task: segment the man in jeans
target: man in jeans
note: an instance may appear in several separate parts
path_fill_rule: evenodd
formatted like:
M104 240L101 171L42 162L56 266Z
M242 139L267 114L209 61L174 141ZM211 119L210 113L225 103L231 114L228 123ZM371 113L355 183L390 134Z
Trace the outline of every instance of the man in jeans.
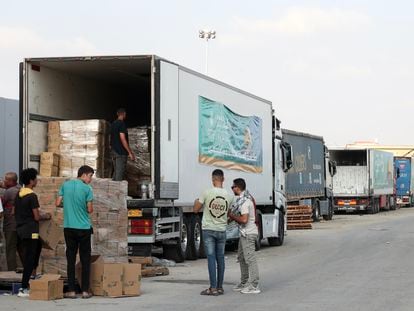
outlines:
M6 189L2 198L2 202L4 207L4 212L3 229L5 237L6 245L6 255L7 261L8 271L15 271L17 268L17 259L16 252L18 252L20 259L23 264L23 255L20 247L18 247L18 238L16 229L15 210L15 199L21 187L17 182L18 180L17 174L13 172L5 173L4 181L2 186Z
M228 210L232 201L232 197L228 193L223 187L224 179L224 174L222 170L217 169L212 172L212 180L213 188L206 190L194 204L194 212L198 213L204 206L202 222L203 237L205 249L207 255L210 284L209 288L201 292L201 295L209 295L216 296L224 293L223 284L225 265L224 254L225 250L227 218Z
M126 167L128 157L133 161L135 161L135 156L132 152L129 145L128 140L128 133L127 128L125 123L126 115L126 111L123 107L117 110L117 120L114 121L111 126L111 152L113 160L114 169L113 178L114 181L120 181L124 180Z
M61 186L56 203L57 208L63 203L64 215L64 233L66 245L67 268L68 282L68 291L65 295L66 298L76 298L75 285L75 273L76 255L79 249L80 260L82 267L81 288L82 286L82 298L90 298L89 287L91 251L91 240L92 228L89 214L93 213L93 192L90 184L94 172L93 168L85 165L79 168L78 173L78 178L73 180L67 181Z
M232 189L237 198L231 207L229 214L229 218L237 222L239 226L240 238L239 236L238 255L238 259L241 271L241 282L232 289L235 291L239 291L244 294L257 294L261 292L258 285L259 279L259 274L257 260L255 252L255 244L258 234L258 230L255 221L256 220L253 199L246 189L246 184L244 179L234 179Z

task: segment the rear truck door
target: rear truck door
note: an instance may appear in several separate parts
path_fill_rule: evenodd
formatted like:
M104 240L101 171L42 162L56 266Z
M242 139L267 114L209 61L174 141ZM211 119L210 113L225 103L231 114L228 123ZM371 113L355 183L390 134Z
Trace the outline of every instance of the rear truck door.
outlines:
M166 61L155 58L155 85L154 89L155 113L155 155L155 167L154 171L155 175L155 199L178 199L179 193L179 145L178 141L179 109L179 66Z

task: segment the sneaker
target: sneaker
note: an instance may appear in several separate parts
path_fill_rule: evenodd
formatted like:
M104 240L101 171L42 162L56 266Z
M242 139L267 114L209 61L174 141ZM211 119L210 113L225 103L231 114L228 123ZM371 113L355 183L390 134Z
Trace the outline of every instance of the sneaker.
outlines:
M243 283L239 283L239 284L233 287L233 291L238 292L242 291L245 287L246 289L247 284Z
M261 292L258 286L254 287L256 286L251 285L245 288L240 291L243 294L257 294L261 293Z
M26 297L29 297L29 289L26 289L20 288L17 296L22 298Z

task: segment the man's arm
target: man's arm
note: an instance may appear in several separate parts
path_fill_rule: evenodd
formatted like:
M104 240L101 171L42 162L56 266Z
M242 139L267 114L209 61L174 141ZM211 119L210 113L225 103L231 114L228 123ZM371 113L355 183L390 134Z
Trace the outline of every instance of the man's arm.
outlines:
M233 214L230 212L228 216L229 216L230 219L235 221L240 224L246 224L248 221L249 214L248 213L246 214L242 214L241 216L237 216Z
M126 138L126 134L121 132L120 133L120 139L123 146L126 149L131 160L135 160L135 156L132 152L132 151L129 146L128 142Z
M63 199L63 196L58 196L56 200L55 205L57 207L61 207Z
M93 212L93 202L91 201L89 202L87 202L87 210L89 214L92 214Z
M198 200L200 199L196 199L194 203L193 210L194 213L198 213L200 211L203 206L203 204Z
M33 217L34 215L34 220L37 222L39 222L41 217L40 218L40 213L39 208L34 208L33 210L32 208Z

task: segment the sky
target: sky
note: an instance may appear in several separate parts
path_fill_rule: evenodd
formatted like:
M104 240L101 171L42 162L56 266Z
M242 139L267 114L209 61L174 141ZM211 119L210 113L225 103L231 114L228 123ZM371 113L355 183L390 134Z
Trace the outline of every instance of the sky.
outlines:
M291 0L257 1L213 0L205 1L169 0L133 1L127 0L51 1L47 0L29 1L0 1L0 97L18 98L18 65L25 57L154 54L201 72L205 70L205 43L198 36L199 29L215 29L218 36L209 43L208 72L210 76L274 102L276 116L281 120L284 128L323 136L328 145L339 146L357 141L376 141L382 144L414 144L413 126L414 106L414 1L358 0L315 0L299 1Z

